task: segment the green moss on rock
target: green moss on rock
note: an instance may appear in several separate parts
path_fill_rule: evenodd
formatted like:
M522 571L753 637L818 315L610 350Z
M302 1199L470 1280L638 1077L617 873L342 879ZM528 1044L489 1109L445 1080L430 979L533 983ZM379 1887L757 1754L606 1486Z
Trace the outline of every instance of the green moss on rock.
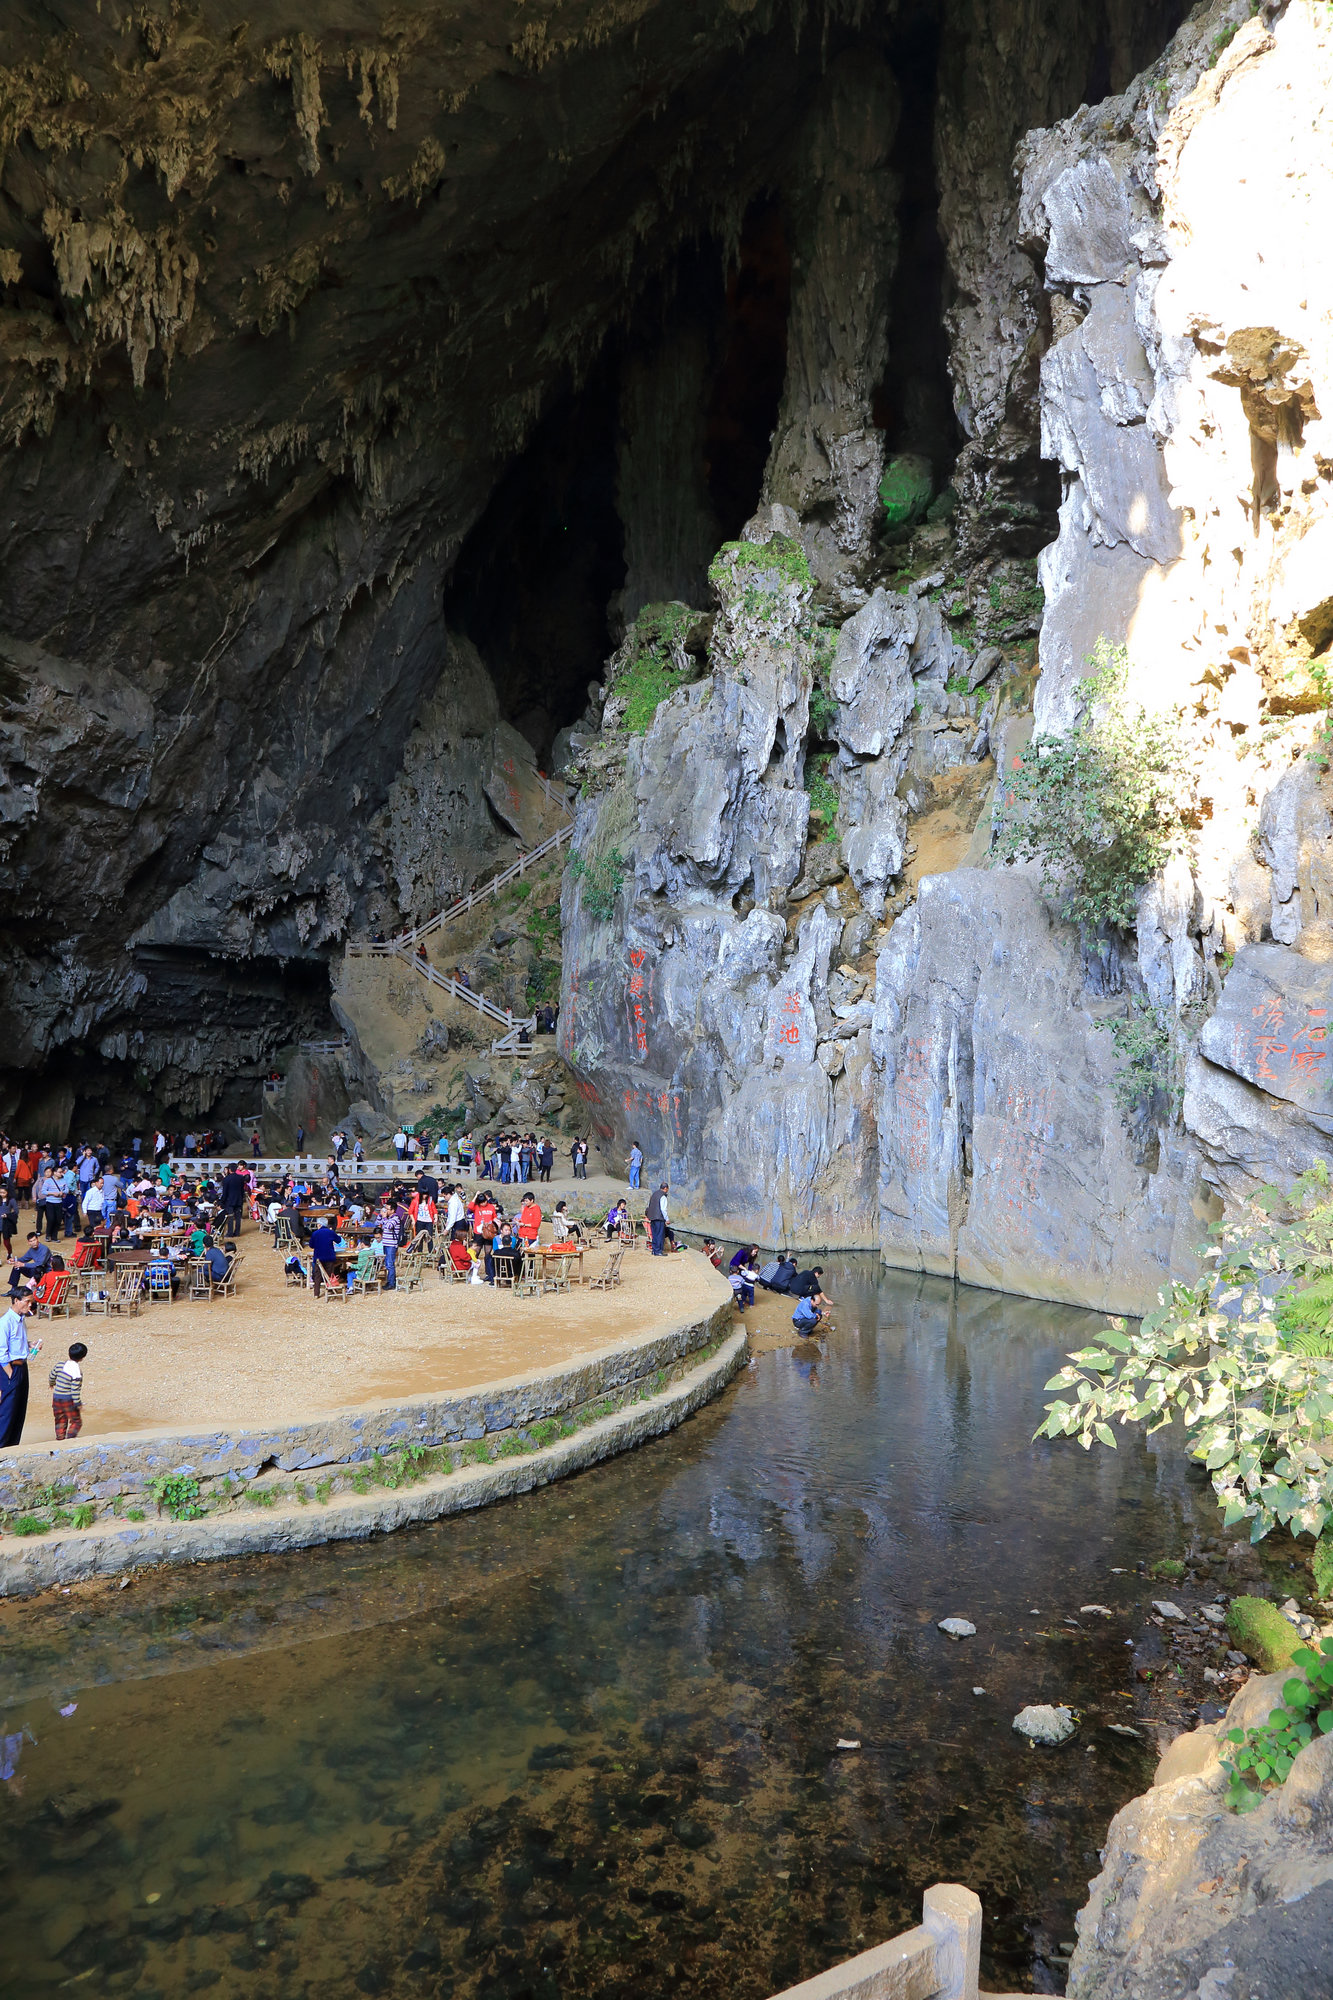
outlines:
M929 461L918 454L901 454L889 460L878 487L879 496L885 510L886 526L894 529L912 526L924 516L932 498L933 480Z
M1313 1570L1315 1590L1321 1601L1333 1601L1333 1529L1325 1528L1316 1544L1313 1557Z
M1227 1612L1227 1625L1235 1647L1257 1663L1266 1672L1276 1672L1291 1666L1293 1653L1303 1642L1295 1626L1267 1600L1251 1596L1234 1598Z

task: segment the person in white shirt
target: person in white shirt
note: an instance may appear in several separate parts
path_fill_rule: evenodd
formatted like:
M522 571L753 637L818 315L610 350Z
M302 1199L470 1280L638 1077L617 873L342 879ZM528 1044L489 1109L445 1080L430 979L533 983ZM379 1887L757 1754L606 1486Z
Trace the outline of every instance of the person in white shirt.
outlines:
M446 1236L451 1235L456 1225L463 1221L466 1215L466 1205L459 1189L455 1186L450 1192L447 1205L445 1230Z

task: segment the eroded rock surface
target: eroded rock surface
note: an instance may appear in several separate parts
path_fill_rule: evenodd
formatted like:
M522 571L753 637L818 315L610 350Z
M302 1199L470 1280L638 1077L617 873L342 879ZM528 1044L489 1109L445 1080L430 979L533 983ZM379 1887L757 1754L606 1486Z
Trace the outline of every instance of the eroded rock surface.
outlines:
M1306 1995L1333 1989L1333 1737L1318 1738L1299 1754L1284 1785L1244 1817L1225 1809L1226 1778L1217 1750L1226 1730L1262 1724L1280 1699L1284 1675L1254 1677L1232 1702L1224 1723L1176 1740L1167 1752L1155 1788L1122 1809L1111 1823L1100 1873L1078 1921L1079 1943L1070 1967L1069 2000L1174 2000L1185 1994L1204 2000L1232 2000L1235 1995Z

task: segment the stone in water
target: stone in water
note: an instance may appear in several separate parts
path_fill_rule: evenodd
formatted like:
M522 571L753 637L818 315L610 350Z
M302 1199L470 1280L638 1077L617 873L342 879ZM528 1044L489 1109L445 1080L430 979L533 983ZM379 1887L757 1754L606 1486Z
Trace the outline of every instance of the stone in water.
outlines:
M938 1628L952 1639L957 1640L976 1635L976 1626L965 1618L949 1617L938 1622Z
M1222 1608L1212 1605L1199 1607L1200 1615L1205 1619L1214 1624L1222 1624L1225 1619L1225 1613Z
M836 1747L840 1752L857 1751L862 1747L859 1739L853 1739L839 1738Z
M1183 1619L1185 1615L1178 1606L1168 1600L1153 1600L1154 1609L1164 1618L1173 1619Z
M1074 1716L1068 1707L1039 1704L1026 1707L1013 1719L1013 1728L1032 1742L1055 1745L1063 1742L1075 1733Z
M1107 1607L1101 1604L1094 1603L1080 1606L1080 1616L1094 1614L1109 1617L1113 1615L1112 1611Z

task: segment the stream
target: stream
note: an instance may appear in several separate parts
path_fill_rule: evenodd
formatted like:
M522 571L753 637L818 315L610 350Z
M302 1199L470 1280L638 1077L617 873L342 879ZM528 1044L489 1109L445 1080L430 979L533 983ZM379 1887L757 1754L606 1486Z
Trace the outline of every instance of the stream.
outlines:
M0 1997L23 2000L57 1990L163 2000L199 1993L267 2000L382 1994L467 2000L760 1999L919 1921L921 1891L940 1879L970 1884L984 1901L983 1986L1061 1993L1074 1925L1111 1814L1152 1780L1155 1741L1107 1729L1135 1725L1136 1689L1126 1643L1150 1588L1135 1566L1179 1552L1217 1517L1170 1432L1097 1452L1032 1440L1048 1376L1101 1323L1094 1315L900 1274L852 1256L825 1259L835 1327L826 1340L759 1356L717 1403L670 1436L568 1482L484 1512L369 1542L106 1582L0 1612L0 1850L7 1900ZM1019 1708L1059 1700L1081 1712L1078 1734L1058 1750L1031 1750L1011 1727ZM947 1615L971 1619L977 1636L954 1643L936 1628Z

